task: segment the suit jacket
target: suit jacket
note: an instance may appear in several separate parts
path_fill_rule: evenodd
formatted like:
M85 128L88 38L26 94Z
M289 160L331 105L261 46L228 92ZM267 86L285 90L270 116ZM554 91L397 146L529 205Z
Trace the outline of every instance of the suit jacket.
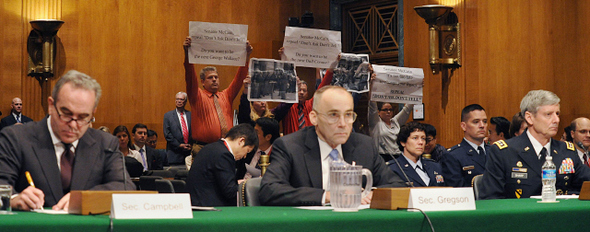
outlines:
M324 191L322 187L322 175L321 158L318 137L315 130L315 126L310 126L276 140L273 144L273 150L270 159L270 164L262 180L259 196L262 205L321 205ZM405 186L404 182L386 166L384 161L378 154L370 137L352 132L346 143L342 144L342 151L344 160L349 163L353 161L371 171L373 176L373 186L389 187L400 186Z
M8 127L0 132L0 184L12 185L16 194L29 186L24 172L29 171L37 187L45 193L45 208L55 205L64 195L62 188L60 171L58 167L56 155L47 124L48 118L44 119L38 122L32 122L16 127ZM131 181L128 175L126 185L123 176L127 173L123 167L122 155L118 151L119 142L117 138L107 133L89 128L79 141L75 154L71 184L71 190L135 190L135 186Z
M541 195L542 185L542 164L539 160L535 150L526 133L510 139L506 141L501 140L495 143L490 150L489 159L486 165L486 171L482 179L482 188L480 193L481 199L512 198L528 198L534 195ZM576 152L573 144L569 142L566 143L551 139L550 154L553 158L556 168L556 188L558 195L565 194L578 194L583 182L590 180L590 168L583 164L580 160Z
M396 173L400 177L405 180L404 171L408 178L407 182L412 182L414 187L439 186L444 186L444 179L442 175L442 170L441 165L430 159L426 159L420 158L422 165L428 176L430 178L429 185L426 185L425 183L408 161L402 154L401 156L396 159L399 163L399 167L395 161L390 161L389 168ZM401 166L402 169L398 168Z
M145 146L146 150L147 159L148 165L148 170L162 170L163 168L163 162L161 157L158 151L157 150L147 146Z
M444 178L447 186L458 187L471 187L471 182L474 176L484 173L487 154L489 153L489 145L485 145L486 156L480 156L477 150L472 147L464 138L461 143L447 150L447 152L442 156L440 161Z
M185 150L179 147L184 142L184 138L182 132L182 126L175 109L164 114L164 118L163 129L164 136L167 142L167 147L166 147L168 159L168 163L173 164L183 164L186 156L190 155L190 150ZM191 142L191 112L185 111L187 127L189 135L189 145Z
M16 124L17 122L12 113L11 111L8 115L0 120L0 130L1 130L5 127ZM27 122L31 122L34 121L30 118L21 114L21 121L23 124Z
M199 206L237 206L237 197L238 185L235 176L235 159L222 140L218 141L207 145L200 150L195 157L194 162L189 172L186 182L191 198L192 205Z

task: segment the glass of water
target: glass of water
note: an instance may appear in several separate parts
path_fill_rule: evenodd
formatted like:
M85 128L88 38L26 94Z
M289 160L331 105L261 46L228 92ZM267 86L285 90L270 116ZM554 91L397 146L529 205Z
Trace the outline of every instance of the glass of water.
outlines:
M8 185L0 185L0 200L1 198L0 205L0 214L12 214L12 210L11 208L10 201L12 193L12 186Z

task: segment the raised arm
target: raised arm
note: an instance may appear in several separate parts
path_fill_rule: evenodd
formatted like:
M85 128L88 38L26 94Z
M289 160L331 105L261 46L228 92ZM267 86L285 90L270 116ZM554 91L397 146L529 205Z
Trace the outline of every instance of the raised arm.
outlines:
M228 88L226 90L230 100L236 99L235 98L239 92L243 84L243 82L246 78L248 74L249 62L251 53L253 49L249 42L249 40L246 44L247 56L245 66L239 68L234 79L232 81Z
M194 65L189 63L188 51L191 45L192 40L190 36L187 36L183 44L184 51L185 55L184 64L185 74L186 90L188 97L189 101L192 103L197 102L198 98L198 94L197 93L199 89L199 84L197 76L195 72Z

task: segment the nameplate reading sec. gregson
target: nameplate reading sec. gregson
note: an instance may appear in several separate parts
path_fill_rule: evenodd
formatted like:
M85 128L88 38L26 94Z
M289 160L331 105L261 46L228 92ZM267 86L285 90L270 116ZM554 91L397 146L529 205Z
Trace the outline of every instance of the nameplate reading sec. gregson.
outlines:
M118 219L178 219L193 218L189 194L113 194L112 197L111 218Z
M411 188L410 193L408 208L417 208L426 211L443 211L466 210L476 210L473 188L463 187L461 188Z

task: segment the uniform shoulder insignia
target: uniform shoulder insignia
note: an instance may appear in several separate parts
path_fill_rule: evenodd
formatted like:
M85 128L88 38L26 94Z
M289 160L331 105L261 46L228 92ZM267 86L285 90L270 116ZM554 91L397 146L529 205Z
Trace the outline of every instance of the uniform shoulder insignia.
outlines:
M565 142L568 150L576 151L575 150L575 148L573 143L568 141Z
M498 146L499 149L503 149L508 147L508 146L504 140L500 140L493 143L497 146Z
M448 152L452 151L460 147L460 144L458 144L452 147L447 149Z

